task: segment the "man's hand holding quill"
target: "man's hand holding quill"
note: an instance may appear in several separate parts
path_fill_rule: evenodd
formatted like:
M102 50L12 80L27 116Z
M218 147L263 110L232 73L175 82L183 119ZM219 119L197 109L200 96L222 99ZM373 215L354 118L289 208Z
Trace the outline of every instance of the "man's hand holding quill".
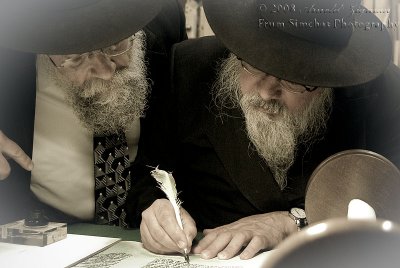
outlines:
M183 231L180 227L177 221L174 210L170 202L166 199L158 199L146 210L142 214L142 219L140 227L141 237L142 242L145 248L155 253L163 254L180 252L184 253L185 248L189 253L191 250L193 240L197 234L196 224L190 215L181 206L180 211L183 224Z
M168 172L156 168L150 172L152 176L157 182L160 189L165 193L168 200L164 199L157 200L146 210L142 214L142 220L140 228L142 240L144 247L156 253L164 253L183 252L185 260L189 265L189 253L191 249L193 239L197 233L195 222L191 217L181 206L182 202L179 200L174 177Z

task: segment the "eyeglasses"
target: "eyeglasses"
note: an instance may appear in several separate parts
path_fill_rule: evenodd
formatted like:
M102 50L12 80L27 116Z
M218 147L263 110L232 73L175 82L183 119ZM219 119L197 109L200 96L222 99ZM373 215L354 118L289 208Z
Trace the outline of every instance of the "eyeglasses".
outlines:
M81 54L77 54L65 55L66 59L63 60L60 64L56 64L52 58L48 55L51 61L55 67L60 68L73 68L77 67L82 64L85 59L91 56L99 53L105 55L109 57L116 57L121 55L129 51L133 47L134 43L134 35L129 38L121 41L111 46L101 49Z
M282 87L283 88L293 93L298 93L311 92L317 89L319 87L317 86L307 86L290 82L285 80L279 79L279 82ZM260 77L265 75L269 76L270 75L256 68L244 61L240 59L238 59L241 63L242 68L248 73L253 76L256 77Z

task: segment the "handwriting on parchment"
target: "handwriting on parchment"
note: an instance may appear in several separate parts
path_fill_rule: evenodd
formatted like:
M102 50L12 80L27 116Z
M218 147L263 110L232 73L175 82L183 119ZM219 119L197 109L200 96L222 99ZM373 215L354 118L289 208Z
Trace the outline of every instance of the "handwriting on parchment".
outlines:
M80 268L111 268L119 263L125 259L133 256L132 254L122 253L101 253L94 256L80 263L73 267ZM219 266L211 265L193 264L187 265L186 261L181 261L165 258L156 258L141 268L189 268L187 267L194 268L242 268L242 266L223 266L225 265Z
M185 261L180 261L164 258L157 258L141 268L189 268L187 267L194 268L242 268L242 266L214 266L195 264L190 264L189 267Z
M104 254L99 254L92 257L86 260L75 266L75 267L84 268L110 268L125 259L132 256L132 254L122 253L108 253Z

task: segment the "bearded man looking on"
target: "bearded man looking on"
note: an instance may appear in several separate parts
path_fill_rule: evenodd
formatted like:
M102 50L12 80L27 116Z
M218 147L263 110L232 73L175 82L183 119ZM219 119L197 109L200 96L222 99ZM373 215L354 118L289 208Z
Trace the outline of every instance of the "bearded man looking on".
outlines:
M91 221L95 219L95 201L110 193L112 200L106 204L112 211L102 211L106 217L96 218L96 223L128 225L123 218L126 194L122 192L130 187L129 178L122 182L102 170L102 159L97 159L93 149L97 144L93 138L116 137L106 139L105 144L126 139L127 146L121 143L122 152L110 151L110 157L125 159L110 168L117 170L121 164L126 167L123 173L126 178L132 169L131 163L135 160L141 136L147 132L145 113L151 114L168 90L169 57L172 44L186 39L184 16L180 2L176 0L83 1L43 0L36 1L16 0L1 3L0 28L1 46L9 49L1 49L1 78L2 87L0 101L0 211L0 222L4 223L24 218L32 209L41 209L50 220L68 222ZM98 180L110 179L100 193L95 193L98 189L94 174L105 172ZM94 160L101 168L95 169ZM112 206L118 202L119 208Z
M340 151L350 149L366 149L382 154L400 166L400 137L399 132L400 108L400 71L391 62L391 43L387 29L368 31L351 27L334 28L324 27L300 28L287 23L285 27L264 27L263 21L318 21L331 22L338 18L377 23L378 19L371 13L367 16L352 15L350 5L357 6L356 1L338 1L338 6L344 5L340 13L313 14L305 12L279 13L265 12L286 1L220 0L203 0L206 16L216 36L181 42L174 47L173 78L174 93L168 103L176 109L164 109L173 112L159 121L158 126L166 126L153 134L161 134L165 138L155 137L148 144L153 146L159 140L169 140L154 147L158 150L146 150L147 158L145 164L172 172L182 201L181 215L184 223L183 232L178 226L172 207L155 185L151 186L154 181L149 175L141 177L132 188L131 211L144 211L133 218L140 225L142 241L147 249L159 253L182 252L189 249L207 259L215 257L227 259L239 254L242 259L252 258L258 251L273 248L287 236L305 225L304 215L294 214L304 207L306 185L314 169L326 158ZM312 5L324 11L333 4L330 0L316 1L296 1L294 9L303 11ZM206 235L192 248L193 239L200 229Z

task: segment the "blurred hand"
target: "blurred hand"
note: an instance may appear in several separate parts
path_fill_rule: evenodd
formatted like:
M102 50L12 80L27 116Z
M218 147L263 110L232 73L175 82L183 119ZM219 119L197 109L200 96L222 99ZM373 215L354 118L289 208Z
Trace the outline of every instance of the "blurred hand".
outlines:
M10 158L17 162L21 167L30 172L33 168L33 162L29 157L15 142L11 140L0 130L0 181L8 177L11 171L11 168L7 160Z
M145 248L155 253L162 254L179 252L183 253L185 248L190 252L193 240L197 234L197 231L195 223L191 216L181 207L180 209L184 231L179 226L172 205L167 199L158 199L147 209L142 212L142 220L140 226L141 239Z
M240 255L240 259L249 259L256 255L260 250L273 248L287 236L292 233L297 231L297 227L293 220L289 217L288 212L281 211L249 216L232 223L212 229L205 229L203 232L205 236L193 249L194 254L201 254L201 258L208 259L216 257L220 259L229 259L233 257L244 248Z

